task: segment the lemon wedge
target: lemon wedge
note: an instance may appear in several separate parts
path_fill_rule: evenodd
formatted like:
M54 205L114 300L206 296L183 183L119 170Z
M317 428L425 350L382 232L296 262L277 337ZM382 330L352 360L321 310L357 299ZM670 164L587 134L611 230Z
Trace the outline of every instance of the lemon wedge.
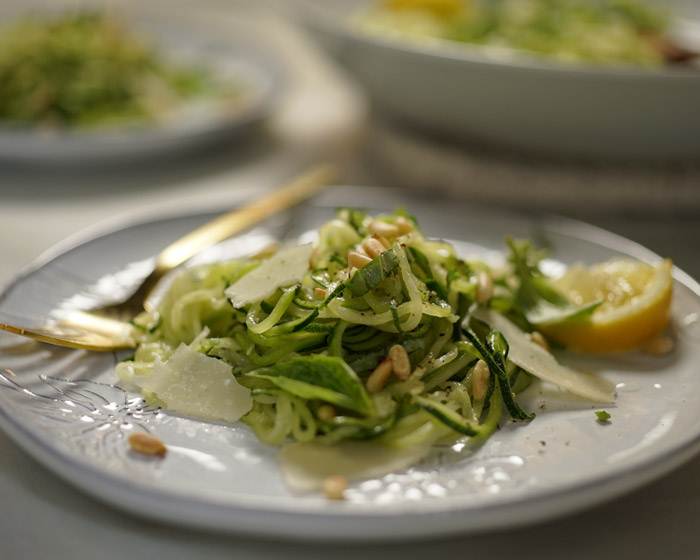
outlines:
M548 337L574 350L597 353L629 350L641 346L663 330L668 323L672 296L672 264L670 260L665 260L655 266L633 260L613 260L589 267L579 265L571 266L564 276L551 282L574 304L581 305L599 300L603 302L586 321L543 326L541 330Z

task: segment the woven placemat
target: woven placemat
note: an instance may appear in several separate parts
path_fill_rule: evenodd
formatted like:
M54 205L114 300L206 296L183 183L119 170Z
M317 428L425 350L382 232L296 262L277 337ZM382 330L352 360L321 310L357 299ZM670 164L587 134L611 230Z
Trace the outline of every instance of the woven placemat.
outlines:
M700 216L700 162L650 165L643 163L597 163L577 161L550 160L453 143L378 117L368 133L365 158L374 173L386 184L433 192L441 192L482 202L517 208L528 208L577 214L613 213L654 215L693 214Z

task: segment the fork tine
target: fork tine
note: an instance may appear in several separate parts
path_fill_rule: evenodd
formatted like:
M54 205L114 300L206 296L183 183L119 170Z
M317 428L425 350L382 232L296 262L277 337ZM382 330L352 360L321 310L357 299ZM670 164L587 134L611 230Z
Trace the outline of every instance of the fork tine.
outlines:
M134 332L134 328L130 323L104 316L76 309L61 309L53 312L53 316L57 322L58 325L69 329L76 329L82 332L96 333L111 338L128 340L133 338Z

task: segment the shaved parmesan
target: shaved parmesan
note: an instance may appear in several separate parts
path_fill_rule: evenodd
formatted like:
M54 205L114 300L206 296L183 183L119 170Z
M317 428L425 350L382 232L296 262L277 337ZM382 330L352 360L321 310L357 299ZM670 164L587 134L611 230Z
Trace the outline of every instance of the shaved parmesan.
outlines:
M162 402L167 410L207 420L234 422L251 410L253 404L250 390L240 385L232 374L231 367L222 361L205 355L182 343L166 362L155 362L151 375L143 376L134 376L133 382Z
M234 308L239 308L251 303L258 302L270 296L279 288L290 286L301 281L309 268L309 262L313 249L311 244L288 247L281 250L227 288L225 294L231 301Z
M594 375L578 372L562 365L557 362L554 356L535 343L522 331L514 324L502 315L492 310L482 308L473 313L476 318L485 322L493 329L500 331L506 339L510 347L508 359L534 376L559 386L574 394L595 402L604 403L612 403L615 399L614 386L607 381Z
M325 479L330 476L339 475L351 480L371 478L406 469L421 460L428 453L430 448L425 446L418 446L407 448L399 448L383 445L377 442L359 442L346 441L333 446L314 443L292 443L285 446L280 453L280 463L284 480L291 490L298 492L309 492L321 489Z

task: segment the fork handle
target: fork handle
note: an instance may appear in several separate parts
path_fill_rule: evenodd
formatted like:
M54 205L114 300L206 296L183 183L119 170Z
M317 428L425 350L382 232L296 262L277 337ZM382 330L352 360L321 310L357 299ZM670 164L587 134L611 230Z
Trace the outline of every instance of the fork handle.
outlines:
M301 202L327 186L337 175L337 170L332 165L323 164L314 167L296 178L286 185L240 208L222 215L194 230L165 248L156 258L155 267L151 274L146 278L142 287L139 291L146 295L151 291L163 276L201 251L234 235L260 222L266 218Z

